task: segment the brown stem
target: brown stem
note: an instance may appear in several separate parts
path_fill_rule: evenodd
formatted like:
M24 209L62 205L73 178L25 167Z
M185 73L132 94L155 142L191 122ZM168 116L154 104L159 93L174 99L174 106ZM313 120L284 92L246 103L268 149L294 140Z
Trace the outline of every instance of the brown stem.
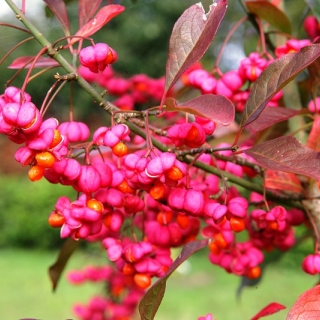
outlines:
M0 22L0 26L5 26L20 30L21 31L25 32L29 34L32 34L32 32L26 29L10 24L2 22Z

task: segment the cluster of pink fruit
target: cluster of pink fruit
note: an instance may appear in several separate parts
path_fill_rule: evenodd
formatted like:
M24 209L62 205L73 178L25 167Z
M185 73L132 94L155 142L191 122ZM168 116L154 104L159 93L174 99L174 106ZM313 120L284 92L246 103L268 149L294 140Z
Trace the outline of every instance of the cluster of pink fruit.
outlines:
M197 116L192 121L173 123L167 129L165 137L157 136L160 141L167 145L169 151L163 153L147 144L140 145L126 124L118 124L111 127L99 127L88 142L90 131L87 125L81 122L72 121L59 124L55 118L44 120L28 94L15 87L9 87L0 98L0 132L16 143L24 145L15 153L15 159L24 166L30 166L29 177L32 182L44 177L50 182L71 186L80 194L74 202L64 196L59 198L49 218L49 223L52 227L61 228L61 237L101 242L110 261L114 262L114 267L92 268L70 274L69 278L72 283L81 283L86 280L107 282L110 298L95 297L87 306L77 306L75 312L83 319L129 319L145 289L151 285L153 277L162 277L173 262L169 250L194 240L201 235L209 240L209 260L230 273L254 279L261 275L260 265L264 258L262 250L271 251L274 247L285 251L293 246L295 239L292 227L305 223L304 213L296 208L290 210L268 203L271 209L263 210L265 204L262 196L252 193L250 197L253 203L249 211L249 204L236 187L222 188L224 179L182 162L173 151L203 147L217 127L213 121ZM148 100L160 101L164 87L164 79L151 79L145 75L138 75L128 79L115 77L111 68L107 66L117 60L117 53L106 44L99 43L81 50L79 57L81 67L78 72L89 81L98 83L113 95L121 97L113 102L123 110L133 109L135 104L143 103ZM249 95L251 85L270 62L255 51L242 61L238 69L227 72L217 79L199 65L194 66L182 75L181 80L184 84L201 90L202 94L211 93L223 95L234 102L237 111L241 112ZM239 177L256 175L255 171L228 160L216 160L208 154L202 154L197 158L207 165L227 171ZM289 40L285 45L276 49L275 56L299 51L310 40ZM320 255L310 255L304 260L303 269L311 274L320 273ZM230 156L231 145L221 144L216 147L230 150L217 153L226 157ZM277 107L282 96L281 91L272 98L269 105ZM235 234L247 230L247 241L240 242ZM147 130L146 136L154 134ZM100 148L100 154L93 151ZM315 111L318 105L313 105Z

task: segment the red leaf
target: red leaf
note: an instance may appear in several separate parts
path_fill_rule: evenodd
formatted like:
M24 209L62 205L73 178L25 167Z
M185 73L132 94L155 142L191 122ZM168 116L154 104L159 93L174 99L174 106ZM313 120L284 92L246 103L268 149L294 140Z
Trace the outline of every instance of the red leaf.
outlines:
M245 3L250 13L252 13L256 15L262 19L268 22L279 30L289 34L291 34L291 24L289 19L286 14L282 11L275 5L269 2L265 1L254 0L256 1L246 1Z
M270 169L305 175L313 178L316 180L320 180L320 158L319 153L303 145L296 139L290 136L286 137L284 136L276 139L261 143L249 149L242 151L256 160L260 165Z
M61 24L63 28L65 35L68 36L70 35L70 27L67 10L66 6L63 0L43 0L47 5L53 13L57 18Z
M312 128L307 141L306 146L316 151L320 151L320 138L319 140L320 132L320 115L316 115L313 123Z
M141 320L150 320L154 319L154 318L163 298L165 292L166 286L166 282L173 272L186 260L194 253L199 250L203 248L208 244L208 240L197 240L199 241L188 242L183 248L179 256L173 263L168 270L166 274L151 286L144 296L140 302L139 307L139 311Z
M271 303L265 307L257 314L252 318L250 319L253 320L257 320L261 318L275 313L286 308L286 307L276 302L273 302Z
M301 193L303 192L303 188L299 179L292 173L268 169L268 170L265 171L264 177L265 187L269 189L273 189L288 192Z
M108 5L101 8L94 18L87 23L79 29L75 35L76 36L86 37L90 37L93 34L99 30L108 22L114 17L116 16L125 10L125 7L119 5L111 4L113 5ZM71 45L75 43L81 39L75 37L71 39L70 43Z
M79 20L79 28L80 28L88 22L94 15L94 14L98 9L102 1L103 0L79 0L78 14Z
M11 69L15 69L26 68L26 69L30 68L31 62L35 57L36 56L24 56L16 59L7 67ZM35 64L34 67L35 68L53 67L60 66L58 62L53 59L49 57L40 57ZM27 65L25 64L28 63Z
M167 111L182 111L206 118L224 125L228 125L234 121L235 114L235 110L234 106L230 100L225 97L221 95L205 94L189 101L181 103L179 103L173 98L167 98L165 102Z
M210 6L210 9L206 15L201 3L197 3L186 10L180 17L175 24L170 38L168 58L166 65L166 72L165 89L161 105L162 105L168 91L179 78L185 70L186 70L201 58L208 48L214 37L226 10L227 4L227 0L218 0Z
M293 306L290 310L287 316L286 320L301 320L320 319L320 285L318 285L304 292L297 300Z
M257 80L253 83L251 91L242 115L241 127L244 127L257 119L271 98L288 83L299 73L319 57L320 57L320 44L313 44L303 48L298 52L285 55L271 63L261 74Z
M64 269L67 263L71 256L78 247L80 243L79 241L76 241L71 238L68 238L63 245L59 253L58 257L56 261L49 269L49 275L52 282L52 287L54 292L56 288L59 280Z
M250 128L255 131L261 131L279 122L285 121L286 120L300 113L302 111L300 110L296 110L280 107L271 107L267 106L263 110L259 116L255 121L250 124Z

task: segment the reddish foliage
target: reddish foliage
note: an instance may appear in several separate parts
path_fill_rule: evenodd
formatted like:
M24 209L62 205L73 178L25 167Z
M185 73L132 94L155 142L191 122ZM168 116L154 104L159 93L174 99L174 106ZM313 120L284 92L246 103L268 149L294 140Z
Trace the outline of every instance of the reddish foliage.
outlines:
M93 19L91 20L79 29L75 35L75 36L88 37L89 37L99 30L108 22L113 18L119 14L124 11L124 7L120 5L107 5L109 6L102 7ZM74 37L70 42L70 44L73 44L80 40L80 38Z
M262 143L244 151L244 153L255 159L260 165L273 170L277 170L299 174L302 174L313 178L316 180L320 180L320 160L318 157L318 152L304 146L296 139L290 136L285 136Z
M265 187L270 189L274 189L287 192L301 193L303 192L303 188L300 181L297 177L297 176L291 173L281 171L273 170L266 170L265 175Z
M320 319L320 306L319 302L320 296L320 285L318 285L306 291L299 297L293 306L290 310L286 319L287 320L298 320Z
M170 98L166 99L166 110L171 111L182 111L190 113L202 117L207 118L215 122L220 123L224 125L228 125L233 122L235 114L235 110L233 105L230 100L225 97L221 95L206 94L186 102L178 103L174 98Z
M272 302L274 303L271 303L265 307L258 313L252 318L250 319L253 320L257 320L261 318L275 313L286 308L286 307L276 302Z
M166 79L164 95L162 101L164 101L166 94L172 86L186 70L199 60L204 54L208 48L214 37L227 8L227 0L220 0L215 2L215 4L210 6L210 10L206 15L201 3L192 6L185 11L176 22L173 29L170 40L168 57L166 67Z

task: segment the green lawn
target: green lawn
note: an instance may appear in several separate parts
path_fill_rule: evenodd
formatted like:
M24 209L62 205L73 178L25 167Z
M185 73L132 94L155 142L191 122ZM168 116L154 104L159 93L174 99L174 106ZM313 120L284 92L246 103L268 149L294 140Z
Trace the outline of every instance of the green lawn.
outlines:
M288 257L286 262L282 262L279 267L273 266L268 268L260 283L253 287L245 289L239 302L236 298L235 293L239 283L239 279L208 263L206 257L201 253L192 257L189 262L169 279L165 296L156 318L167 320L196 320L198 316L212 313L216 319L222 320L249 319L263 307L269 303L275 301L286 305L287 309L267 318L271 320L285 319L287 311L302 292L315 284L316 278L307 275L297 268L288 267L288 262L292 257ZM56 320L75 319L71 309L73 303L78 301L86 302L91 295L101 292L102 286L87 284L76 287L71 285L62 279L56 293L52 293L47 273L48 266L54 262L56 252L27 251L14 249L0 250L0 268L1 272L0 283L1 292L0 297L0 318L6 320L16 320L22 318L34 318L48 320ZM86 254L78 252L72 257L67 269L82 268L88 263L94 264L94 260Z

